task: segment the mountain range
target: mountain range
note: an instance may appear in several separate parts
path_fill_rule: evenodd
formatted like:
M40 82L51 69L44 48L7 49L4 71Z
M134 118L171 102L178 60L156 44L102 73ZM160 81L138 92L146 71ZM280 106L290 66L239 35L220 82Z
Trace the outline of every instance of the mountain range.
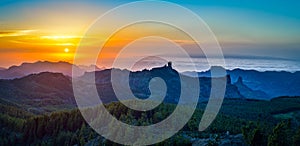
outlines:
M73 93L72 82L72 78L68 75L62 73L44 72L40 73L35 73L15 79L0 79L0 99L9 102L16 104L21 107L34 113L42 113L54 111L58 109L63 109L77 107ZM181 86L188 86L186 85L181 85L179 75L180 73L170 67L164 66L162 67L154 68L150 70L146 70L133 72L127 70L113 69L108 69L92 72L84 72L83 75L76 78L75 82L85 82L90 85L89 77L95 73L95 81L98 93L103 103L108 103L118 101L111 83L111 72L113 71L117 73L118 78L118 85L122 86L128 84L124 79L125 75L129 74L129 82L130 88L133 94L138 98L144 99L149 97L151 93L149 89L149 81L155 77L159 77L163 79L167 86L167 91L163 102L170 103L177 103L180 97L180 90ZM254 90L246 85L241 76L236 83L232 83L231 76L227 75L221 78L223 79L227 79L225 98L244 99L269 99L269 96L264 91L258 90ZM194 77L184 76L185 78L198 79L200 83L200 89L199 102L207 102L210 96L211 82L211 77ZM89 91L83 91L85 95L89 96ZM60 62L59 65L67 63Z
M295 72L277 71L266 71L262 72L254 70L232 69L234 70L226 70L228 76L229 74L231 78L231 83L236 83L237 87L239 84L238 82L242 81L244 85L245 85L252 90L261 92L261 91L265 92L267 96L264 95L259 93L255 94L257 97L261 95L266 97L262 98L264 99L268 99L268 100L275 97L284 96L299 96L300 94L300 71ZM210 70L202 72L183 72L183 74L194 77L210 77L211 75L210 68ZM220 68L218 67L212 67L212 69L216 68Z
M76 66L66 62L47 62L24 63L19 66L13 66L7 69L0 70L0 98L8 102L16 103L21 107L29 109L35 112L50 112L57 108L62 109L71 107L75 107L76 103L73 93L72 85L72 66L79 70L79 74L73 76L79 82L84 82L91 84L90 77L95 74L95 83L102 102L109 103L117 100L111 81L111 74L113 70L118 76L117 85L124 87L129 83L133 95L139 98L144 99L148 98L151 93L149 87L149 83L152 78L159 77L163 79L167 85L167 89L164 102L171 103L177 103L180 96L180 87L188 85L181 85L179 75L183 74L185 78L198 79L200 83L200 89L199 102L205 102L209 100L211 85L211 80L210 71L202 72L197 73L197 76L191 76L191 72L179 73L171 67L165 66L154 68L150 70L134 71L115 69L106 69L95 66ZM261 72L249 70L234 69L236 70L227 70L227 76L220 76L215 77L227 79L225 98L248 99L270 100L270 99L281 96L300 96L300 72L291 73L289 72L274 72L276 71ZM129 81L126 82L125 78L129 73ZM90 91L83 91L88 97ZM214 67L211 69L222 69L219 67ZM92 72L95 67L96 71Z
M28 75L33 74L44 72L62 73L63 74L67 76L72 76L72 67L76 70L76 74L73 75L73 77L77 77L81 76L86 72L93 71L97 71L105 69L106 68L100 68L95 65L86 66L80 65L79 66L71 64L67 62L61 62L63 61L58 62L40 61L32 63L23 63L19 66L12 66L7 69L3 68L0 68L0 79L11 79L20 78Z

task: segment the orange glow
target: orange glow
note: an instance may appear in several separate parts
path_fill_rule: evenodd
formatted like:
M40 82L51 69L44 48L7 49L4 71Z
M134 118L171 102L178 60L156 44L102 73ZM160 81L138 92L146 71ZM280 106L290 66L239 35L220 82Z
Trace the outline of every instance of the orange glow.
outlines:
M112 67L112 64L114 60L122 49L127 45L136 40L144 37L155 36L166 38L173 41L184 48L183 44L195 44L195 43L188 35L173 27L164 24L154 23L140 23L142 24L137 24L129 26L116 32L112 37L108 39L101 51L101 52L98 57L97 65L102 66ZM142 42L145 44L149 43L151 44L160 43L158 42ZM140 48L135 48L138 49L142 49L143 47L144 46L140 46ZM122 56L125 57L135 57L133 56ZM142 55L140 54L131 54L134 55Z
M63 32L59 33L59 30L47 31L43 30L25 29L23 30L8 30L0 32L0 42L1 46L0 52L2 52L0 55L1 58L7 58L11 60L9 61L0 63L0 66L7 67L11 66L13 64L17 65L23 62L33 62L41 60L54 61L64 61L72 63L73 61L74 53L76 50L79 43L83 36L83 29L75 31L78 33ZM115 58L119 51L127 44L133 41L142 37L153 36L159 36L163 37L168 38L179 44L190 44L195 43L191 39L184 35L181 35L182 32L172 27L163 24L147 23L137 24L125 28L119 31L108 40L102 52L99 57L105 60L106 63L99 63L99 66L110 66L109 62ZM98 33L96 32L97 35L86 39L91 40L85 44L81 44L88 53L89 46L97 45L98 41L102 41L106 38L101 38L101 32ZM82 64L85 64L84 59L86 58L90 58L89 53L85 54L78 54L83 58ZM154 42L147 42L150 43L156 43Z
M38 30L18 30L16 31L8 31L4 33L0 33L0 43L2 47L0 57L5 58L11 57L11 62L4 63L0 64L0 66L8 67L12 64L20 64L23 62L31 62L40 60L55 61L64 61L72 63L75 51L83 35L63 35L48 33ZM193 40L184 35L181 35L182 32L172 27L161 24L149 24L138 24L124 28L111 37L107 42L102 52L99 57L104 59L108 62L114 58L115 58L119 51L127 44L139 38L149 36L159 36L163 37L168 38L180 44L182 43L185 44L193 43ZM97 41L101 40L101 35L90 38L91 43L85 44L81 44L88 50L89 46L97 45ZM89 58L89 54L80 54L82 57ZM104 64L99 64L102 66L109 66L109 62Z
M39 60L54 61L64 61L72 63L74 54L73 54L72 50L76 50L77 45L80 40L80 36L70 35L43 35L45 34L35 30L19 30L17 31L10 31L0 34L0 43L2 47L0 50L1 53L0 56L3 60L5 57L7 61L0 64L0 66L8 67L12 64L18 65L24 62L34 62Z

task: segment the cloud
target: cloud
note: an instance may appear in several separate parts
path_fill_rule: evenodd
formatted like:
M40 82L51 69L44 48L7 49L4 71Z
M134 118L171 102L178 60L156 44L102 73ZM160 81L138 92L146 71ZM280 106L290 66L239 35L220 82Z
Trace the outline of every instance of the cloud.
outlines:
M40 32L36 33L32 33L36 31L37 30L19 30L15 31L0 31L0 42L2 41L6 43L11 45L16 44L35 45L42 46L76 46L81 38L82 38L82 36L68 35L49 35L45 36L40 34L45 34Z
M45 46L75 46L78 44L76 43L63 43L47 42L28 42L24 40L12 40L9 42L20 44L34 45Z
M44 39L50 39L54 40L63 39L80 39L83 37L81 36L61 36L55 35L57 36L42 36L39 38Z
M0 38L7 37L13 37L20 36L29 35L31 33L37 31L35 30L11 30L7 31L0 31Z

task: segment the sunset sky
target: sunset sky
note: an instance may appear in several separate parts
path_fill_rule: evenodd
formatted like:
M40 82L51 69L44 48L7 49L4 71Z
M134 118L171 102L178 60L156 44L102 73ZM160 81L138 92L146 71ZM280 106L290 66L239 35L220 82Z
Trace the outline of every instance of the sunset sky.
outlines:
M108 10L131 1L107 1L102 0L98 1L40 1L36 0L22 1L18 1L2 0L0 4L0 67L8 67L12 65L18 65L24 62L34 62L39 60L72 62L74 53L81 38L85 31L94 20ZM172 0L169 2L174 2L190 9L197 14L207 23L218 39L225 55L252 56L263 56L296 60L300 60L299 56L300 52L300 1L284 1L280 0L266 1L255 0L251 1L230 0L226 1L220 0L213 1L209 0L195 1L178 1ZM190 44L189 40L174 37L174 41ZM123 40L117 39L115 43L110 43L111 47L120 45ZM131 36L127 35L122 39L130 40ZM166 28L158 31L165 32L170 31ZM129 29L130 33L134 36L134 29ZM147 30L141 28L140 30ZM140 27L148 28L145 26Z

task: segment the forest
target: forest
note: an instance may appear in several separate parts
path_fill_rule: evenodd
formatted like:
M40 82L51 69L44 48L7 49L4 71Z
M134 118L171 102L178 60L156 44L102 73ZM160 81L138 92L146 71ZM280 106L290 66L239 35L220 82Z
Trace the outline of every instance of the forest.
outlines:
M300 112L298 108L300 97L280 97L270 101L248 100L226 99L220 113L208 129L202 132L198 132L198 126L206 103L199 103L198 107L189 121L175 136L155 145L191 145L201 139L208 139L207 145L219 145L225 139L226 135L242 135L244 141L239 144L250 145L267 145L271 146L292 145L300 145ZM76 108L48 113L36 114L22 110L21 107L1 100L1 105L0 124L1 128L0 133L0 145L25 145L23 144L33 145L118 145L98 135L85 121L81 115L80 111ZM125 123L133 125L148 125L159 122L171 114L177 105L171 104L164 103L152 110L145 112L135 111L128 108L119 102L113 102L105 105L106 109L119 120ZM288 116L293 113L292 117Z

